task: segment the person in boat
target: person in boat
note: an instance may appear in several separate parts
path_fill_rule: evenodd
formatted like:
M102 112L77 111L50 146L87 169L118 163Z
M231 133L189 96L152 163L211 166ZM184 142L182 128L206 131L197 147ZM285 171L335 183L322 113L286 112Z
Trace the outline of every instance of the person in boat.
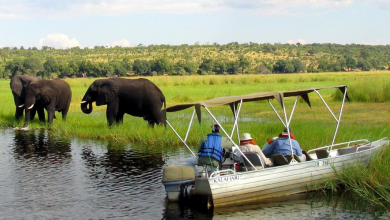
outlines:
M273 144L271 143L276 140L278 137L274 137L271 139L267 138L267 142L263 145L262 150L263 151L271 145L269 144Z
M282 156L291 155L291 150L289 138L287 130L287 128L284 128L283 132L281 133L277 139L270 144L271 145L262 151L264 152L265 156L270 157L273 155L281 154ZM295 139L295 138L292 134L291 128L290 130L289 128L293 151L293 153L296 155L302 160L300 161L306 161L306 157L302 152L302 150L299 144Z
M268 166L273 166L273 165L272 161L263 154L263 152L257 144L256 146L256 144L249 133L243 133L240 141L240 145L239 147L241 152L243 153L248 152L252 152L256 153L260 156L261 160L265 162L265 166L270 167ZM238 150L235 155L240 156L241 154Z
M222 142L226 142L226 138L219 134L220 128L219 124L212 125L212 133L208 134L206 138L202 139L199 145L198 150L198 156L189 158L186 159L186 165L194 168L196 176L199 176L199 173L195 166L196 165L210 165L214 169L218 168L224 157L224 150L222 146Z

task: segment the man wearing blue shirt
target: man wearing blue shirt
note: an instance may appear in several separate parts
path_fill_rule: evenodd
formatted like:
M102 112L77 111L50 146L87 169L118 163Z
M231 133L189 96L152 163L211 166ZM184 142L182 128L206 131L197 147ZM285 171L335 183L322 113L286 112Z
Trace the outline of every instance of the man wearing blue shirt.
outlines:
M282 132L283 136L280 137L273 141L270 145L270 146L263 150L263 154L264 153L266 157L270 157L273 155L281 154L282 156L291 155L291 152L290 141L288 137L288 133L286 132ZM303 154L299 144L296 140L292 139L291 140L293 147L293 154L294 154L300 157L301 161L306 161L306 156Z

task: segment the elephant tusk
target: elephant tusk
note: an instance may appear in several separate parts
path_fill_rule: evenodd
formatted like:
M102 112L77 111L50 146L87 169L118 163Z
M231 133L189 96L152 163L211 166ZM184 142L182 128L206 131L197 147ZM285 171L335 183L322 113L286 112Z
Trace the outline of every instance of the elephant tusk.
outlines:
M29 107L28 108L29 110L33 108L34 106L34 104L33 104Z
M83 104L87 103L87 101L82 101L81 104Z
M24 106L24 104L18 106L19 108L23 108Z

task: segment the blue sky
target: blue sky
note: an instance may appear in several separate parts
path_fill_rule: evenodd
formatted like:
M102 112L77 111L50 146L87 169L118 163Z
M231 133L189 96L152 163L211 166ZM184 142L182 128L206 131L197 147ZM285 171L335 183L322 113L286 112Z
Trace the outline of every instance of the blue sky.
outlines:
M42 0L0 0L0 47L34 47L51 46L57 48L107 46L129 46L159 44L179 45L184 44L224 44L232 42L247 43L251 42L260 43L324 43L385 45L390 44L390 0L216 0L70 0L64 1Z

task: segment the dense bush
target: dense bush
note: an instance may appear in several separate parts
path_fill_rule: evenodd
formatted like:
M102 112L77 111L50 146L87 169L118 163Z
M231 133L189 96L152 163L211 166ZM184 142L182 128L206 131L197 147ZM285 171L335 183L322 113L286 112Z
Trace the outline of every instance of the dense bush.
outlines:
M211 45L182 45L178 46L162 45L154 45L123 48L119 47L109 48L97 46L92 49L87 48L55 49L46 45L39 50L35 48L13 48L5 47L0 49L0 77L9 78L17 74L23 74L39 76L46 78L59 77L95 77L137 75L191 75L237 74L302 73L357 71L384 70L389 69L390 59L390 46L353 45L323 44L294 45L288 44L264 44L248 43L240 44L235 42L224 45L215 44Z

